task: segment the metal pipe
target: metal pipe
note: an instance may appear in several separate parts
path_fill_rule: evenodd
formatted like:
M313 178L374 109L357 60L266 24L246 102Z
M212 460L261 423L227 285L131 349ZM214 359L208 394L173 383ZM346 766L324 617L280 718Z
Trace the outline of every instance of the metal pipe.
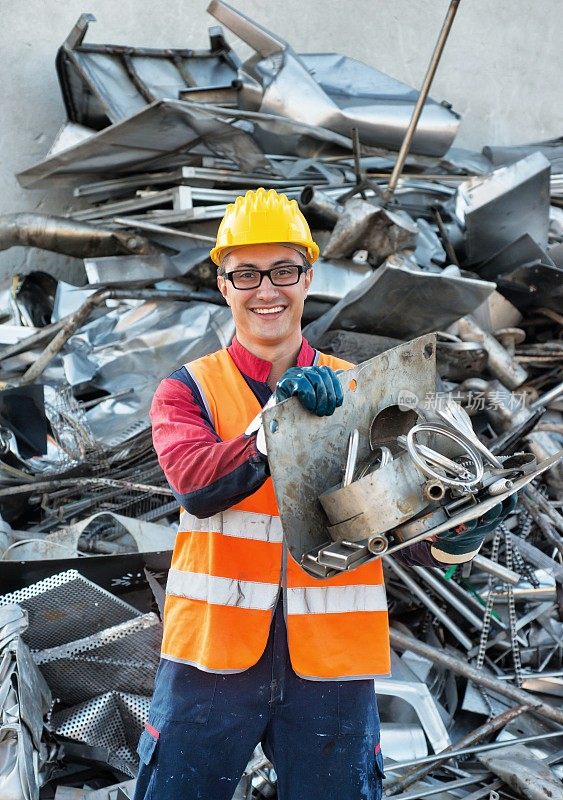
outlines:
M559 708L549 705L523 690L501 681L484 669L477 669L453 654L436 648L400 631L395 628L390 629L390 640L393 648L402 652L408 650L428 659L433 663L441 665L459 675L484 688L489 689L522 705L530 705L530 712L563 725L563 708Z
M498 341L495 337L483 330L472 316L465 316L458 321L459 335L463 341L470 341L479 343L488 353L488 367L491 373L501 381L507 388L514 389L526 381L528 374Z
M414 783L429 774L429 772L454 757L454 753L473 746L486 737L490 736L529 709L529 705L523 705L509 709L478 727L441 752L430 762L431 766L417 766L424 764L424 759L414 761L414 767L401 777L385 781L385 794L391 789L395 792L403 791ZM399 769L404 765L398 764Z
M478 554L472 559L472 563L481 570L498 578L504 582L513 585L519 584L521 577L518 573L503 566L482 555Z
M298 202L300 208L305 214L312 213L328 223L334 225L345 208L328 194L310 185L306 185L303 189L299 197Z
M55 216L31 213L18 213L0 216L0 250L6 250L16 246L34 247L78 258L109 256L123 254L154 254L155 249L148 240L137 234L102 229L88 223Z
M52 360L62 349L68 340L74 333L88 318L97 306L109 299L171 300L190 301L194 300L214 303L220 305L224 302L217 293L197 292L198 291L175 292L151 289L115 289L101 289L86 299L77 311L67 317L63 326L32 365L26 371L18 381L13 383L21 386L31 384L41 375Z
M464 648L469 651L473 646L473 642L465 634L450 618L427 594L398 563L386 556L383 557L387 565L410 591L414 594L455 637Z
M392 173L384 198L387 202L393 196L414 136L416 128L426 100L451 28L461 0L451 0L446 16L433 53L415 106Z

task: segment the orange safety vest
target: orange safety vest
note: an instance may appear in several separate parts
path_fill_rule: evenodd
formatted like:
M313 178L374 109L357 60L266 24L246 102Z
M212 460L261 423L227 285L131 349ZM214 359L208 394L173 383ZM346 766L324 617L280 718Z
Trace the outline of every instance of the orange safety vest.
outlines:
M195 666L206 671L224 673L244 671L256 663L266 647L273 611L282 588L291 665L299 676L312 679L362 678L390 673L390 658L387 606L381 560L374 561L327 579L317 579L302 569L283 544L283 533L271 477L258 490L227 510L202 520L182 510L167 584L162 657ZM241 435L262 408L227 351L222 350L185 365L199 387L218 435L225 440ZM349 368L349 363L321 353L317 363L336 369Z

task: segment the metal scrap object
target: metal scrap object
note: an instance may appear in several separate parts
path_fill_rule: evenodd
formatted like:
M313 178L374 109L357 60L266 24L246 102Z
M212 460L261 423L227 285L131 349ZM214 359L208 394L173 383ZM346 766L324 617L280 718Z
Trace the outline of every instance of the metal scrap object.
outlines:
M253 49L258 54L240 67L239 76L241 83L240 106L287 117L293 120L310 123L346 135L356 126L362 142L368 145L398 149L411 117L417 93L391 78L355 60L336 54L299 55L282 39L221 0L212 0L207 11ZM455 135L459 121L458 115L432 100L428 100L412 144L412 152L442 156ZM360 88L351 93L350 86L370 86L367 91Z
M283 528L286 532L288 547L298 562L303 554L327 541L326 518L318 502L319 495L332 486L340 484L342 473L342 460L350 434L355 427L359 432L358 463L363 463L370 457L369 438L370 425L379 412L394 405L398 419L408 416L396 406L402 388L416 388L421 397L433 392L435 385L435 337L428 335L393 349L341 375L344 398L343 405L329 418L314 418L293 398L264 412L265 429L273 479Z
M55 647L98 632L101 628L122 623L140 616L140 612L117 597L85 578L72 568L14 592L0 596L0 607L16 603L25 609L29 617L30 625L24 636L25 641L34 650Z
M108 256L131 253L138 255L154 254L156 248L145 238L136 233L128 233L111 230L105 230L85 222L80 222L61 217L25 212L0 216L0 250L6 250L16 246L34 247L80 258Z
M563 786L561 782L545 764L531 752L530 748L517 744L499 751L485 752L478 754L479 761L516 791L520 793L529 800L563 800Z
M510 389L516 388L526 381L528 374L524 368L520 366L511 354L499 343L495 337L483 330L471 316L464 316L457 322L460 338L465 341L476 342L484 348L488 355L487 366L491 373Z
M524 233L528 233L540 246L545 247L548 240L550 183L550 162L540 153L534 153L517 162L496 170L488 176L474 178L459 185L456 206L456 215L466 230L465 244L468 262L472 264L489 258Z
M474 279L433 274L392 265L386 262L351 291L328 312L304 328L304 335L315 344L328 330L343 329L404 339L409 339L428 332L446 328L455 321L479 306L494 289L494 284Z

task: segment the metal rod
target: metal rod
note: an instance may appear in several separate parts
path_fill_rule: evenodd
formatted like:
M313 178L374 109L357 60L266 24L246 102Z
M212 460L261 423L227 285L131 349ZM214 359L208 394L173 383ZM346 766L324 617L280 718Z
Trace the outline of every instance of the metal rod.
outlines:
M398 563L388 557L384 557L386 564L397 576L402 582L431 612L455 637L466 650L471 650L473 646L473 642L451 619L447 613L443 611L413 579Z
M479 780L483 780L491 773L481 773L482 777L471 775L471 776L450 781L441 781L429 786L425 789L418 788L414 793L396 795L393 796L393 800L417 800L439 794L451 793L453 790L476 784ZM384 784L384 797L387 797L387 781ZM485 794L490 790L486 789Z
M550 402L559 398L563 393L563 381L557 385L538 398L534 402L529 405L530 410L535 410L540 407L549 405Z
M150 485L122 480L103 478L71 478L69 479L64 479L31 483L16 486L12 486L0 489L0 497L9 496L19 494L30 494L48 492L57 489L71 487L90 486L107 486L115 488L146 492L169 496L174 494L168 487Z
M472 560L473 565L477 567L487 574L490 574L509 584L515 585L519 583L521 579L520 574L501 565L484 556L477 554Z
M354 162L354 167L356 182L356 186L359 188L363 186L364 181L361 166L360 141L358 127L352 127L352 138ZM366 195L362 187L360 192L361 197L366 201Z
M522 705L517 707L509 709L478 727L441 752L430 762L430 766L418 766L423 764L425 759L415 760L414 767L401 777L392 779L385 782L385 789L386 795L390 789L396 792L403 791L417 781L424 777L437 766L446 762L462 750L472 747L486 737L490 736L529 709L529 705ZM401 768L405 764L396 766Z
M478 630L482 629L484 624L483 619L479 617L470 609L457 597L450 591L439 570L437 568L438 577L426 567L421 566L412 568L420 577L434 592L445 600L450 605L474 627Z
M530 712L542 717L552 720L563 726L563 709L552 706L544 702L523 690L501 681L484 669L477 669L453 654L436 648L418 640L411 636L403 633L395 628L390 629L390 638L392 647L400 651L408 650L429 659L433 663L440 664L478 685L491 690L514 701L520 705L530 705Z
M548 739L555 738L563 736L563 730L542 734L493 742L486 744L466 748L451 752L449 758L475 754L476 753L485 752L519 744L526 744ZM425 757L421 759L397 764L393 764L393 770L415 765L440 761L443 757L442 753L431 756Z
M387 202L393 196L407 156L426 100L451 28L461 0L451 0L448 10L423 82L417 102L415 106L392 173L384 198Z

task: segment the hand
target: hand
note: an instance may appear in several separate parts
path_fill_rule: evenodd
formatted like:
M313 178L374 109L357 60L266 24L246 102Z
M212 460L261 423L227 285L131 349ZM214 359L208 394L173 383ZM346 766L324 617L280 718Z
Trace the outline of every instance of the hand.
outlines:
M276 401L279 402L293 396L297 397L305 409L319 416L329 416L333 414L336 408L342 405L343 399L342 389L336 373L329 366L313 367L292 367L285 372L277 383L275 393Z
M496 505L482 516L461 525L454 529L439 534L431 546L431 553L439 562L450 564L464 563L472 559L478 552L487 534L495 530L502 521L513 512L518 502L518 494L515 493Z

